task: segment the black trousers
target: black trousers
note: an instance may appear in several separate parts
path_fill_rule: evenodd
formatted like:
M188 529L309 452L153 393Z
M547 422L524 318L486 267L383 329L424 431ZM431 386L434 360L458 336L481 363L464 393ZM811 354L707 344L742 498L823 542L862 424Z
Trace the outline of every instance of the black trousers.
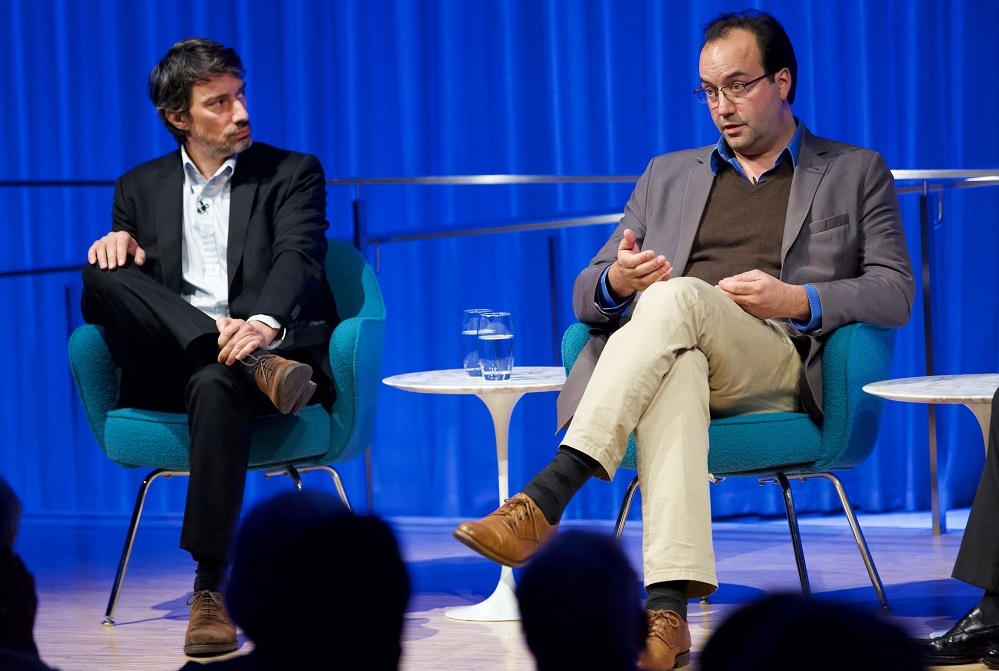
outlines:
M992 410L986 460L953 571L953 577L991 592L999 592L999 389L992 398Z
M82 312L85 320L102 326L114 360L122 370L122 385L119 406L188 413L190 440L190 473L180 546L195 555L203 555L228 563L230 542L241 511L249 456L249 422L254 416L274 411L273 405L240 368L245 365L239 362L230 367L218 362L218 331L213 319L131 265L111 271L88 265L83 272Z

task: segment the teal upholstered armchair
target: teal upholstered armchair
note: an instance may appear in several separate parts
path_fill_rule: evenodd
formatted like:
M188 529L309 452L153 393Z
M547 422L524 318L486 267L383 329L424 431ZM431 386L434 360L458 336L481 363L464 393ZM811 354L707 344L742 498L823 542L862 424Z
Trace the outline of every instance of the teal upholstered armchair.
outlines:
M380 385L385 315L384 303L375 274L362 255L346 243L330 240L325 270L342 320L331 337L329 354L336 387L336 399L329 413L320 405L307 405L297 416L274 414L255 419L251 439L250 469L287 474L301 487L300 472L319 469L329 473L341 498L349 506L342 482L332 465L355 458L368 447L373 431L377 397ZM187 475L189 451L187 415L117 407L119 376L99 327L85 324L74 331L69 340L69 359L86 416L97 442L111 460L125 467L152 469L141 483L105 616L105 624L114 624L113 615L149 485L160 476Z
M872 452L878 435L883 400L862 391L864 384L889 377L894 345L894 331L866 323L853 323L837 329L826 343L823 356L823 401L825 417L820 427L805 413L783 412L745 415L712 420L709 429L709 471L716 480L737 476L749 476L781 485L802 591L809 595L810 588L789 480L822 477L834 484L881 605L888 607L883 586L842 483L831 471L851 468L863 462ZM589 337L588 326L576 322L563 334L562 349L563 363L568 373ZM617 519L616 534L621 535L638 481L635 476L628 488ZM633 435L621 467L635 469L637 465L635 441Z

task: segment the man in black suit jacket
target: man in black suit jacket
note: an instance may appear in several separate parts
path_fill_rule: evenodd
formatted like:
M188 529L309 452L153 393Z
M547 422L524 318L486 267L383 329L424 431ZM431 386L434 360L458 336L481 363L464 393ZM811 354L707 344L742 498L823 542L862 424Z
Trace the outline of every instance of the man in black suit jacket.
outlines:
M996 529L996 521L999 517L999 389L992 398L990 425L986 460L952 574L954 578L985 590L982 599L947 632L926 642L927 660L933 665L969 664L980 660L988 668L999 669L999 534Z
M111 232L92 244L84 271L83 314L87 321L100 324L122 374L120 405L188 413L191 442L190 478L180 545L198 562L184 653L195 656L223 654L237 648L236 632L220 597L227 570L230 540L241 509L249 451L249 419L267 412L297 413L308 402L332 403L333 387L326 349L338 315L324 269L326 252L325 177L317 158L252 142L241 60L234 50L206 39L188 39L175 44L149 75L149 95L164 123L180 144L179 150L136 167L120 178L115 186Z

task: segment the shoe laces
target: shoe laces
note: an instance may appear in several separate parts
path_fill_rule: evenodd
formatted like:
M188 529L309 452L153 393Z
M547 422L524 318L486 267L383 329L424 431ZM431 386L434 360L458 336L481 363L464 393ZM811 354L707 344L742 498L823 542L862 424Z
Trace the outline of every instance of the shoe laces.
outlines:
M520 498L508 498L497 512L497 514L501 514L506 516L512 518L514 522L519 522L530 515L530 507L526 499Z
M669 646L671 645L666 636L682 626L682 621L678 614L671 611L664 611L649 611L649 633L656 636Z
M207 619L224 622L228 622L222 601L218 593L208 590L202 590L193 593L187 602L187 606L193 604L200 612L201 616Z
M246 365L256 374L258 373L264 378L265 382L269 384L276 371L276 357L273 355L257 355L249 354L241 361Z

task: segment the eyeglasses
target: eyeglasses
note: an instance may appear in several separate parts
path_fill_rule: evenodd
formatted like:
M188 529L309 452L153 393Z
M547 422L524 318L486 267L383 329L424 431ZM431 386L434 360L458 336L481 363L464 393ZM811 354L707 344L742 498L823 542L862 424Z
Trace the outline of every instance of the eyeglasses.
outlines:
M776 73L766 73L758 77L747 82L736 82L724 87L717 88L712 86L704 86L692 92L700 103L715 105L719 100L719 93L723 94L729 100L734 102L748 95L750 86L767 77L771 76Z

